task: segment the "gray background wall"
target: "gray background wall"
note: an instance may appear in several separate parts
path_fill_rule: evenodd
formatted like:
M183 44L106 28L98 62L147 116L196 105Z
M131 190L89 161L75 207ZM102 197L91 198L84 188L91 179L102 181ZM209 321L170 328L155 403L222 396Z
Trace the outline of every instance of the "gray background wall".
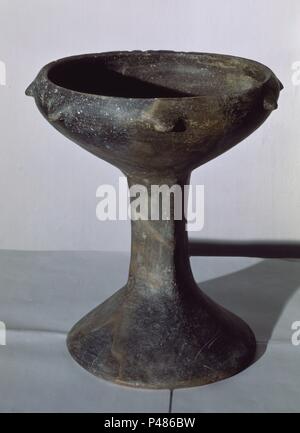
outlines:
M118 184L119 170L89 154L66 139L49 126L38 112L31 99L24 96L24 90L43 65L57 58L78 53L140 49L164 49L226 53L255 59L271 67L285 85L279 104L280 109L254 134L229 152L194 172L191 182L206 185L205 227L201 233L192 233L193 237L243 239L275 239L300 240L299 220L300 206L300 125L299 121L300 87L292 83L293 64L300 60L300 4L299 0L100 0L0 0L0 60L6 64L6 86L0 86L0 196L1 200L0 223L0 249L71 249L128 250L130 245L130 227L128 222L99 222L96 218L96 189L101 184Z

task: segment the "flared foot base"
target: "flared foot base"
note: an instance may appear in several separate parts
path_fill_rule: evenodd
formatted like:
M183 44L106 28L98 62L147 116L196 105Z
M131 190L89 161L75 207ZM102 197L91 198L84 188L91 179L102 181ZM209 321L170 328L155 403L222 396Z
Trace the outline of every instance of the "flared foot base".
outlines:
M199 291L191 297L186 295L183 299L159 294L145 297L125 287L91 312L75 325L68 335L67 344L72 357L86 370L97 376L119 384L136 387L160 389L173 389L203 385L225 379L236 374L246 368L254 359L256 348L255 338L249 327L240 319L216 304Z

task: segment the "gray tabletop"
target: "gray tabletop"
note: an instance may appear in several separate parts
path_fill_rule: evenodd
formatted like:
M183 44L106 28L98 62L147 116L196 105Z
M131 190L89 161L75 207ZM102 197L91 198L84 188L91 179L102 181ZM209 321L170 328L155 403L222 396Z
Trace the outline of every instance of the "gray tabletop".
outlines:
M165 412L169 409L170 391L147 391L117 386L96 378L88 373L75 363L68 353L65 344L66 333L76 321L126 283L129 259L126 253L82 252L32 252L0 251L0 321L6 324L6 345L0 345L0 412ZM256 334L259 348L256 361L246 370L235 377L207 386L174 391L172 406L172 412L298 412L300 408L300 346L292 343L292 324L300 320L300 266L297 260L269 260L238 258L199 258L191 258L194 274L203 291L247 321Z

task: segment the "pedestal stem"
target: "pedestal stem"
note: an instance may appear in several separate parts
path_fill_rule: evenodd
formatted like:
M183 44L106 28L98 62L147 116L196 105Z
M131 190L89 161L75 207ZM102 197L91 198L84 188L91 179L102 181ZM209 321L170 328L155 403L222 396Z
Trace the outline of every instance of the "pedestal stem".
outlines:
M189 183L189 174L178 179L174 176L146 178L129 176L128 183L134 195L139 189L141 192L140 196L132 201L132 218L137 217L136 212L137 199L141 204L138 217L144 212L141 219L136 220L132 219L132 231L131 258L128 285L132 288L149 291L153 293L158 292L172 296L176 290L180 290L179 281L188 283L186 287L190 285L193 279L189 261L188 246L188 241L185 218L187 201L185 185Z
M188 243L184 214L186 199L183 186L188 184L189 176L153 176L145 178L129 175L128 180L132 192L140 192L140 196L134 199L132 205L132 249L128 282L124 287L91 312L73 327L68 336L68 346L72 355L82 366L95 375L123 384L151 388L175 388L202 385L226 378L244 369L253 359L255 352L255 339L249 327L241 320L213 302L200 290L194 280L189 262ZM170 206L167 199L169 188L177 189L177 199L172 196ZM154 190L159 187L166 190L164 198ZM149 218L135 220L138 213ZM151 207L157 219L151 219ZM182 218L180 218L180 207L182 211Z

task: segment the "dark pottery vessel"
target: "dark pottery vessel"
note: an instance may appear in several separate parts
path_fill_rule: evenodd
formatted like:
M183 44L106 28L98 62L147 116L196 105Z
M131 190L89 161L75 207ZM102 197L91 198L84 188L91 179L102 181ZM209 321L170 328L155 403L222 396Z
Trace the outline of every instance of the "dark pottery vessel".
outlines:
M129 184L143 184L150 193L151 185L186 185L192 170L228 150L245 138L261 125L276 107L282 85L270 69L257 62L237 57L212 54L157 51L141 52L136 51L81 55L62 59L45 66L27 90L27 95L33 96L40 111L49 122L64 135L90 152L114 165L127 175ZM175 220L172 205L170 220L146 221L132 221L132 249L128 282L124 287L78 322L69 333L67 342L70 353L80 365L95 375L121 384L151 388L175 388L203 385L229 377L246 368L255 356L256 342L252 331L242 320L215 303L200 291L193 277L189 261L188 240L184 220Z

